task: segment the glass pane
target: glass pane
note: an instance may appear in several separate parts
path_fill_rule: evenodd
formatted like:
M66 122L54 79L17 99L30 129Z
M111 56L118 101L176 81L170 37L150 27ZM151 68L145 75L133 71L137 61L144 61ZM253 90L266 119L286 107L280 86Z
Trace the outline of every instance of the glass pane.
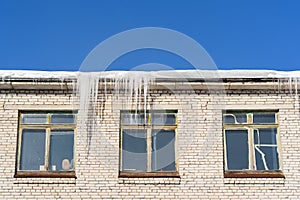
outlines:
M147 151L146 134L146 130L123 130L122 135L122 170L139 171L147 171Z
M47 122L47 114L22 114L22 123L25 124L46 124Z
M277 147L263 146L255 146L255 152L256 164L257 170L278 170L279 168L279 162L278 158Z
M257 170L274 170L279 168L278 154L277 151L277 144L276 139L277 129L255 129L254 132L254 143L255 150L256 164Z
M129 125L132 124L143 124L147 123L147 120L145 120L145 114L141 113L143 114L130 114L126 113L128 114L122 114L122 123L125 124Z
M71 114L52 114L51 117L51 122L49 123L56 124L71 124L75 123L75 115Z
M245 113L240 113L242 114L238 113L239 114L235 113L225 113L227 114L223 114L223 123L226 124L236 124L247 123L247 114Z
M248 131L246 130L227 130L225 131L226 143L226 144L227 166L228 170L239 170L248 169L249 167L249 163L248 142Z
M260 124L274 124L276 122L275 117L275 113L253 113L253 123Z
M254 143L257 144L277 144L276 139L277 129L273 128L269 129L255 129L254 132Z
M74 167L73 153L74 145L74 131L72 130L53 130L55 131L51 131L50 140L50 155L49 166L50 170L56 171L67 170L72 170Z
M173 130L153 130L152 135L152 171L165 171L176 170L175 159L175 131Z
M28 130L24 129L22 133L21 155L20 162L20 170L37 170L44 169L44 165L45 161L44 159L45 151L45 137L46 131L44 130Z
M159 125L175 125L176 123L176 115L174 114L153 114L152 117L152 124Z

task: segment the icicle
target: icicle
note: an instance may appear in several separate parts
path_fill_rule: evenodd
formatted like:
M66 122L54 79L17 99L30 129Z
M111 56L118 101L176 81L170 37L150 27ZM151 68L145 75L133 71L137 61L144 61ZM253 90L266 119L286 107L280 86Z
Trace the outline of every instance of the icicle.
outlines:
M79 95L79 111L78 115L80 116L80 119L78 123L79 124L81 128L86 129L87 137L88 155L89 153L89 148L91 141L96 119L94 118L96 115L98 92L99 77L97 74L89 73L82 73L78 75L77 88L77 95ZM90 109L91 106L91 111Z
M133 103L134 99L133 96L134 92L133 94L134 88L134 81L135 80L131 79L128 81L130 82L129 91L129 101L127 105L130 105L131 110L132 108Z
M294 95L295 103L295 107L297 107L299 102L298 101L298 78L294 77L293 80L294 78L294 88L295 92Z
M280 78L276 79L278 80L278 91L280 94L281 88L281 79Z
M138 95L138 108L136 109L140 110L141 109L141 105L142 101L141 103L142 99L142 95L141 97L142 91L143 79L140 78L138 84L139 84L138 88L139 86Z
M297 99L298 95L298 79L296 78L294 78L294 83L295 95L295 99Z
M292 83L292 78L291 77L288 79L289 87L290 94L292 94L292 88L293 90Z
M139 85L138 80L140 80L136 77L135 76L134 83L134 88L135 100L134 105L133 105L135 109L135 113L137 114L138 106L137 108L138 104L138 94L139 86L138 88Z
M144 85L143 83L144 87L143 92L144 98L144 102L143 106L144 105L143 109L144 115L144 124L147 124L147 112L146 114L147 106L147 98L148 84L148 80L144 80Z

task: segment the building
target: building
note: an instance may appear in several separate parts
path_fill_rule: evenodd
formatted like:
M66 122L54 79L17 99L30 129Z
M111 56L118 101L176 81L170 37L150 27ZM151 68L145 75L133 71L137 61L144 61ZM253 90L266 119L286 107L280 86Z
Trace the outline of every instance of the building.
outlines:
M176 71L154 72L111 72L85 75L75 72L52 72L2 71L2 81L0 85L0 131L0 199L272 199L300 199L300 139L299 135L300 119L298 89L299 72L253 71L232 71Z

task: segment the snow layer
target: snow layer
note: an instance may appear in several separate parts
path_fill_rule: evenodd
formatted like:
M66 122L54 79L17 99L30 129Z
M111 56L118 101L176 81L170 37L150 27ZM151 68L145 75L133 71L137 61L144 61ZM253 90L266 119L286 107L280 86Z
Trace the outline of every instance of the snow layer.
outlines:
M169 80L176 79L209 79L222 78L220 79L229 78L237 79L248 78L300 78L300 71L287 71L261 70L168 70L164 71L151 71L147 72L139 71L116 71L96 72L92 72L93 76L97 76L100 78L110 79L114 79L122 77L135 76L133 77L140 76L144 77L146 76L152 79L157 79L155 80L164 79ZM7 70L0 70L0 76L2 80L26 80L31 79L35 80L44 79L56 79L61 80L72 79L76 79L81 72L75 72L53 71L41 71Z

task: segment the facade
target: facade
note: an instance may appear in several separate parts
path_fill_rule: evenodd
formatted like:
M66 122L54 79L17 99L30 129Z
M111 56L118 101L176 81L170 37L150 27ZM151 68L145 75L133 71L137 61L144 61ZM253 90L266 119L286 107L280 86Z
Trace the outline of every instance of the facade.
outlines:
M97 87L77 87L79 73L4 72L0 86L0 199L272 199L298 199L300 195L300 156L299 152L300 140L299 136L300 120L297 74L289 74L265 71L220 71L216 74L188 72L178 72L181 77L168 72L160 74L151 73L154 78L147 82L143 78L135 88L134 80L131 87L126 83L137 78L120 79L123 81L109 81L113 76L97 77ZM82 99L84 90L88 98Z

